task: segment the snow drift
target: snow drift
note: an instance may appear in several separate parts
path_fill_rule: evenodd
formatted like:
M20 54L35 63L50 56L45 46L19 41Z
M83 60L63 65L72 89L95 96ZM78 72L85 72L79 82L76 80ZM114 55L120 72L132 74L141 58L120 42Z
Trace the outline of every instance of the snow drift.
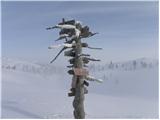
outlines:
M104 80L103 84L93 83L90 82L90 86L88 87L89 93L85 97L85 104L86 118L158 118L158 60L144 58L128 61L116 63L112 62L107 63L103 65L97 65L91 64L89 68L91 72L91 75L96 76ZM69 98L67 94L70 88L71 76L68 75L63 67L56 67L52 65L33 63L25 61L8 59L9 58L3 58L2 61L2 118L73 118L73 109L72 104L73 98Z

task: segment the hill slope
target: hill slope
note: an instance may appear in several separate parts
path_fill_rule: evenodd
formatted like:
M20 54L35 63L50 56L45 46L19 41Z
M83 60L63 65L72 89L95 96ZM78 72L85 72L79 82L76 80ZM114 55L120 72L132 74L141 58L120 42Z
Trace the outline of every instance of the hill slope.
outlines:
M21 61L7 60L2 62L2 114L2 118L73 118L72 111L73 113L72 102L73 98L66 97L70 86L70 82L71 76L68 76L63 69L59 68L52 67L48 70L48 65L37 64L28 62ZM156 66L157 63L152 61L152 67L146 67L142 69L138 67L135 69L111 69L109 68L98 71L93 70L90 67L91 74L100 78L104 79L104 84L90 83L89 90L89 94L87 94L85 98L85 102L86 118L158 118L158 66ZM131 65L129 60L128 62L123 62L118 64L125 64ZM145 59L145 63L150 64L149 60ZM43 67L43 72L34 72L42 70ZM23 66L27 66L24 71ZM15 68L12 69L13 65Z

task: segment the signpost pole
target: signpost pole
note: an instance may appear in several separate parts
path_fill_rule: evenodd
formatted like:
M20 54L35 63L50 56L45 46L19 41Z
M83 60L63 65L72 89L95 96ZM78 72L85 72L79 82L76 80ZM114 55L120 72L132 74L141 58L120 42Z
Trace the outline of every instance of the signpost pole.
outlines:
M95 79L94 77L89 76L89 74L87 70L82 67L88 67L85 65L89 63L89 61L101 61L99 60L88 57L91 55L86 54L82 54L82 47L85 47L91 49L102 49L100 48L89 47L87 43L83 43L81 42L81 38L88 38L98 33L93 33L89 31L89 27L87 26L82 26L80 22L73 20L66 21L63 19L61 20L63 21L55 26L46 28L48 30L58 28L62 31L59 32L60 38L59 36L58 40L64 39L67 40L63 44L55 46L50 46L49 49L60 48L58 47L63 47L53 60L50 63L54 62L57 58L64 50L72 48L71 50L67 51L65 51L64 55L70 57L72 57L69 61L71 65L72 66L66 66L69 68L73 68L67 72L74 77L72 79L72 84L71 93L68 93L68 97L75 96L73 102L74 112L74 118L79 119L85 119L84 102L84 94L87 94L88 92L88 91L84 85L89 87L89 83L85 80L101 82L103 81L99 79Z
M84 81L83 77L85 76L78 76L75 78L77 78L76 82L75 97L73 102L74 112L74 117L77 119L83 119L85 118L84 103L84 84L83 86ZM77 68L82 69L83 67L83 62L82 57L78 57L78 54L79 56L82 52L81 40L79 37L76 41L75 54L76 54L75 56L75 60L74 67Z

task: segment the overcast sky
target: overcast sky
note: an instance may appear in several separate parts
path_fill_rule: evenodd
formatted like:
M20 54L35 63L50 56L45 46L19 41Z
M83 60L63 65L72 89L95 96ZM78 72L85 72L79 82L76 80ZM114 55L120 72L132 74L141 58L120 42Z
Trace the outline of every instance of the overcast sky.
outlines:
M2 56L13 58L22 58L27 60L31 60L45 62L49 62L57 53L61 49L53 50L48 50L48 46L52 44L57 44L62 42L54 42L54 40L58 38L58 34L59 30L54 30L48 31L44 28L57 24L63 18L70 19L74 19L82 21L83 25L88 25L93 32L98 32L101 33L91 38L84 39L82 40L88 42L91 46L102 47L103 49L102 51L94 50L84 50L88 53L91 53L92 57L102 59L103 63L111 60L115 61L119 61L139 58L142 57L158 58L158 2L92 2L63 2L65 1L57 2L30 2L2 2ZM59 64L66 61L62 54L55 63Z

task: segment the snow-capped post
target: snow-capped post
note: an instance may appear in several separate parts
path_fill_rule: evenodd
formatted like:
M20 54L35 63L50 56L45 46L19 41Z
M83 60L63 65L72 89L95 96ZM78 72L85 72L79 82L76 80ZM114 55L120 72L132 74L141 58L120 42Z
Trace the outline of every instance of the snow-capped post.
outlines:
M58 54L56 56L50 63L54 62L57 58L64 50L69 49L71 50L69 50L64 52L64 55L68 57L72 57L69 61L71 65L66 67L70 68L72 69L67 72L71 75L73 75L72 80L71 88L70 91L72 92L68 93L68 97L75 96L74 99L73 104L74 110L73 115L74 113L74 118L79 119L83 119L85 118L84 103L84 94L87 94L88 92L86 86L89 86L89 83L85 80L92 81L96 81L100 83L103 81L90 76L89 77L89 72L83 67L88 67L85 65L89 63L89 61L99 61L101 60L90 58L88 57L91 55L87 54L83 54L82 52L82 48L85 47L91 49L102 49L100 48L94 48L87 45L89 44L85 43L82 43L81 40L83 38L88 38L98 33L93 33L89 31L89 27L87 26L82 26L81 22L73 20L65 21L65 19L63 18L61 23L58 24L52 27L47 28L47 30L51 29L60 28L60 32L59 33L60 37L56 40L54 41L58 41L64 39L65 39L65 42L63 44L57 45L53 45L47 48L52 49L62 47L62 48Z

